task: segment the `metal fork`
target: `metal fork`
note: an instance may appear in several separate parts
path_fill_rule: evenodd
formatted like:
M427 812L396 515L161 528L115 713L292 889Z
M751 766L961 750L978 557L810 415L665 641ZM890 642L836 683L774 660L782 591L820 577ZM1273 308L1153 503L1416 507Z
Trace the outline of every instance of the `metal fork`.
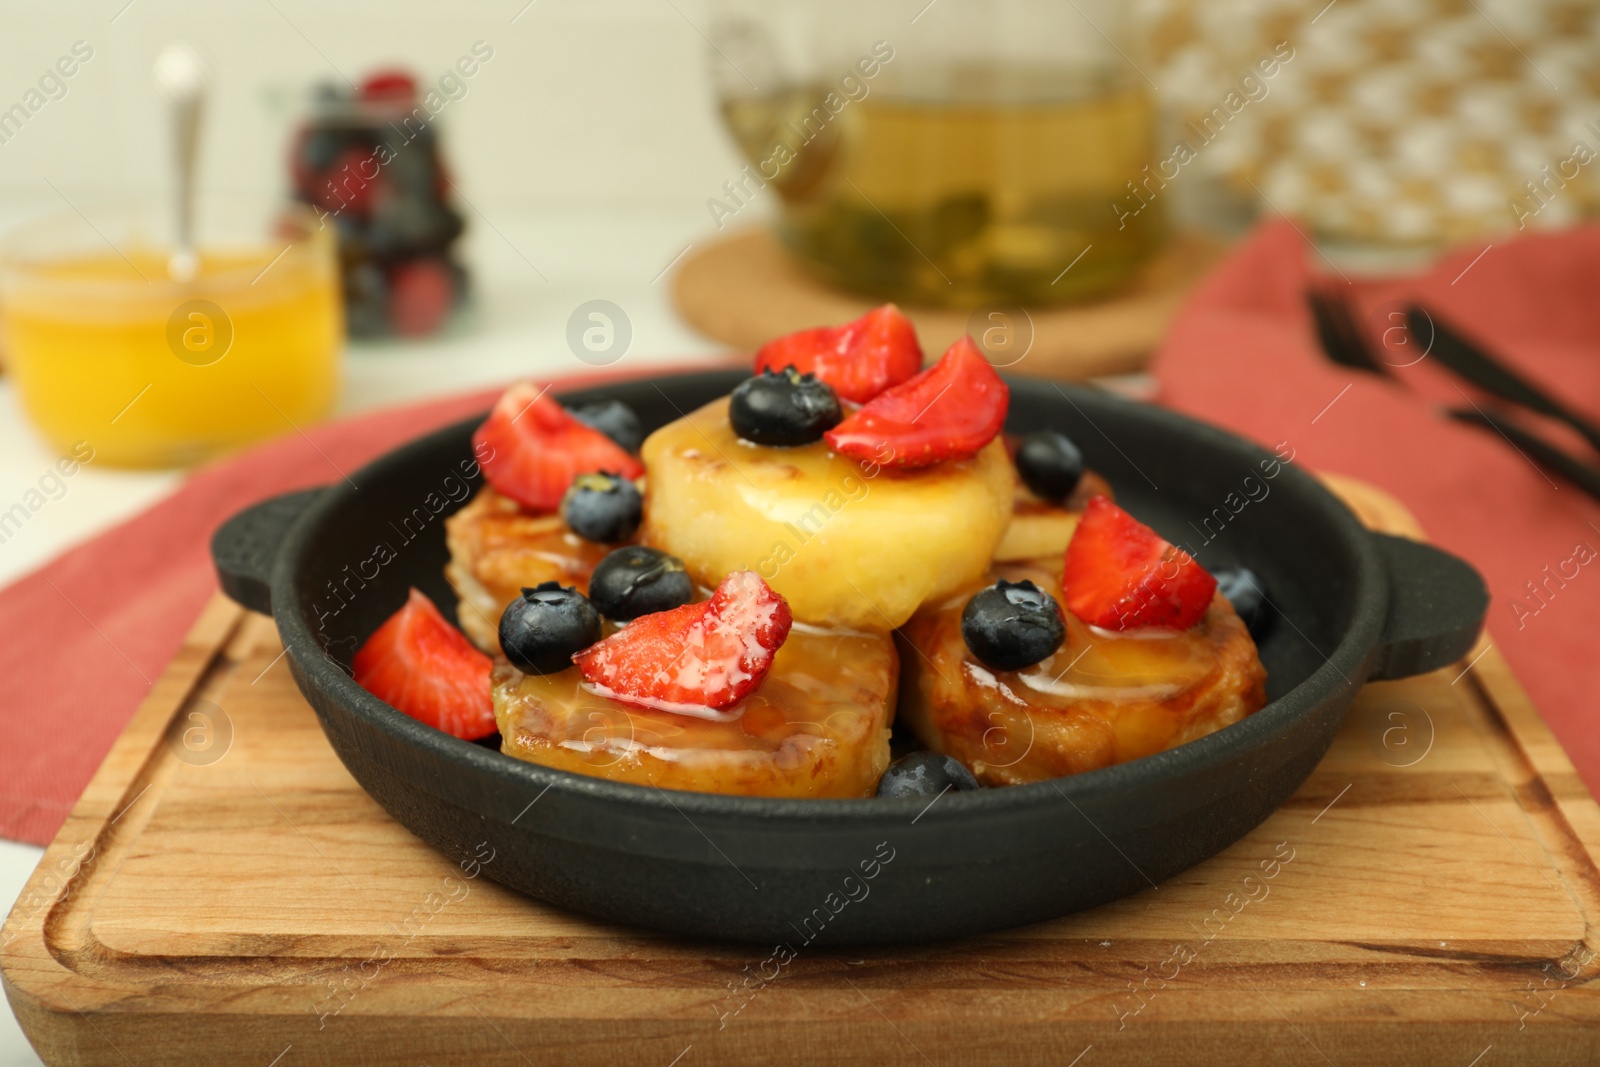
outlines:
M1305 297L1313 316L1319 340L1325 354L1335 363L1385 377L1392 377L1388 368L1376 355L1356 321L1347 301L1336 294L1308 287Z
M1430 336L1428 354L1437 355L1439 364L1466 381L1498 397L1568 423L1600 449L1600 431L1483 350L1472 345L1421 308L1413 306L1407 313L1407 327L1413 339ZM1596 499L1600 499L1600 469L1569 454L1524 427L1502 411L1488 411L1474 405L1443 408L1442 413L1453 420L1496 431L1507 444L1527 458L1557 474ZM1338 293L1308 289L1306 295L1323 352L1332 362L1398 382L1390 367L1381 360L1355 318L1348 301Z

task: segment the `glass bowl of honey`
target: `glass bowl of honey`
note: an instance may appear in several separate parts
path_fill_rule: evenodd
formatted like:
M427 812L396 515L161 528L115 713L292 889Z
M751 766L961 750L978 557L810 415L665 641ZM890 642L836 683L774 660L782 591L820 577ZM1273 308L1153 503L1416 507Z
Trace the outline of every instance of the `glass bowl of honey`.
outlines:
M203 198L198 206L198 269L174 271L167 219L156 207L137 204L80 205L20 229L0 243L0 311L9 371L27 416L53 447L67 452L86 441L100 463L132 467L189 466L267 438L294 432L328 414L337 398L343 328L334 234L307 209L265 201Z

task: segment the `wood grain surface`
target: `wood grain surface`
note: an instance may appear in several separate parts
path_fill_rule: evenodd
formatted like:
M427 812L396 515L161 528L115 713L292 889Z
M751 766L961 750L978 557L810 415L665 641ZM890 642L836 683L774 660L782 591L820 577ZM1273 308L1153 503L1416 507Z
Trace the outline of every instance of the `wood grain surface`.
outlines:
M1192 287L1220 258L1225 247L1219 240L1195 233L1180 233L1126 286L1102 300L1082 304L1029 309L1026 316L1016 318L1018 334L1031 331L1031 340L1015 356L990 353L993 362L1021 373L1073 379L1140 371L1165 333L1168 323ZM790 331L854 320L879 302L826 287L793 263L766 229L738 231L692 252L675 274L674 299L679 312L695 328L746 353L766 342ZM936 358L966 331L979 336L987 327L983 318L976 326L971 312L907 306L929 361Z
M516 896L482 875L493 853L458 865L422 845L361 792L333 755L289 675L270 620L213 601L84 794L2 929L5 993L48 1064L447 1065L882 1065L1411 1064L1591 1064L1597 1048L1593 918L1600 914L1600 811L1487 638L1468 663L1418 679L1368 685L1329 755L1301 790L1260 828L1216 858L1138 896L1079 915L996 935L912 948L804 952L779 967L751 946L696 943L599 923ZM1368 522L1415 535L1415 525L1392 501L1356 484L1338 484Z

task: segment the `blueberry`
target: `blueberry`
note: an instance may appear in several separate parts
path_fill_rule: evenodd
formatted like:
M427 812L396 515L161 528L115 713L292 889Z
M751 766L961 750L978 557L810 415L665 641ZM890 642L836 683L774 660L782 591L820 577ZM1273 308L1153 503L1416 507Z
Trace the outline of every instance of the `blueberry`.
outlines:
M414 120L404 122L404 128L394 144L397 151L402 151L409 147L415 147L419 150L438 156L437 145L438 139L433 123L418 124Z
M344 275L344 294L347 328L352 337L378 337L389 333L389 292L386 278L382 270L368 261L355 266Z
M337 236L338 248L341 261L346 264L356 264L369 259L369 247L367 237L367 226L364 220L351 213L341 213L333 216L334 228Z
M642 519L642 496L633 481L608 472L577 475L561 500L560 511L568 527L575 533L592 541L607 543L617 543L629 540L637 530Z
M693 584L681 559L641 544L617 549L609 554L596 566L590 581L590 597L596 608L604 615L614 620L624 621L677 607L689 602L694 592Z
M1083 456L1077 446L1063 434L1053 431L1038 431L1027 435L1021 440L1015 456L1015 464L1019 474L1030 491L1042 499L1056 501L1065 500L1076 488L1084 472Z
M1212 573L1218 584L1218 589L1230 602L1247 627L1253 638L1258 638L1264 633L1272 613L1265 594L1263 581L1249 568L1217 568Z
M438 170L436 158L426 150L409 150L410 146L402 144L393 154L386 165L386 174L402 192L425 198L433 198L438 182Z
M299 148L303 165L310 173L319 173L332 167L338 156L349 141L343 130L322 126L307 129L299 144Z
M383 197L373 208L369 239L373 255L389 258L443 250L462 232L462 221L458 215L433 201L406 194Z
M571 409L571 414L581 422L603 433L626 451L637 454L645 437L642 424L638 416L630 406L618 400L612 399L587 403Z
M443 220L442 224L446 232L442 235L441 250L453 244L465 231L465 219L463 215L448 205L441 203L440 208Z
M962 634L969 649L981 662L996 670L1015 671L1038 663L1056 651L1065 639L1065 625L1057 602L1028 579L1017 583L1001 580L971 597L962 614Z
M506 607L499 624L499 641L507 659L525 673L542 675L558 673L572 666L572 656L601 640L601 619L594 605L574 588L547 581L534 588L524 588L521 595Z
M820 440L823 433L841 422L842 412L837 396L831 387L811 374L802 374L791 366L777 372L768 370L739 384L732 392L728 412L733 429L742 438L757 444L784 447L804 445Z
M876 795L881 797L938 796L948 789L963 791L979 789L980 784L966 766L951 756L929 751L918 751L897 759L889 765L879 782Z

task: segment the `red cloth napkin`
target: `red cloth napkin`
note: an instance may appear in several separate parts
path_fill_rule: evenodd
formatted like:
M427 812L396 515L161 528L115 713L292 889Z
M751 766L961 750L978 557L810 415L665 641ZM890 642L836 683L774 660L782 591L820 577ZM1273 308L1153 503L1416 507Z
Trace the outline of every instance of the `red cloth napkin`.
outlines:
M1600 730L1592 723L1590 702L1600 690L1600 505L1554 475L1548 477L1493 432L1447 421L1436 409L1491 401L1428 359L1397 370L1402 386L1327 362L1318 347L1303 292L1310 283L1333 284L1352 297L1370 338L1380 343L1390 304L1407 298L1422 304L1591 418L1600 421L1600 307L1593 294L1600 281L1600 226L1478 245L1447 256L1426 274L1409 279L1344 283L1286 222L1262 227L1198 288L1180 314L1154 364L1161 402L1273 446L1287 441L1304 467L1358 476L1394 494L1415 512L1431 540L1475 563L1493 594L1487 628L1593 792L1600 792ZM1600 463L1575 434L1514 412L1522 421L1578 454ZM1387 361L1403 363L1416 353L1395 347Z
M293 434L198 471L165 501L69 552L0 592L0 671L8 690L0 725L0 836L43 845L54 835L97 767L217 587L208 551L211 534L230 515L253 502L294 489L329 484L400 443L488 408L499 391L488 391L358 417ZM612 372L561 379L558 388L574 388L619 376Z

